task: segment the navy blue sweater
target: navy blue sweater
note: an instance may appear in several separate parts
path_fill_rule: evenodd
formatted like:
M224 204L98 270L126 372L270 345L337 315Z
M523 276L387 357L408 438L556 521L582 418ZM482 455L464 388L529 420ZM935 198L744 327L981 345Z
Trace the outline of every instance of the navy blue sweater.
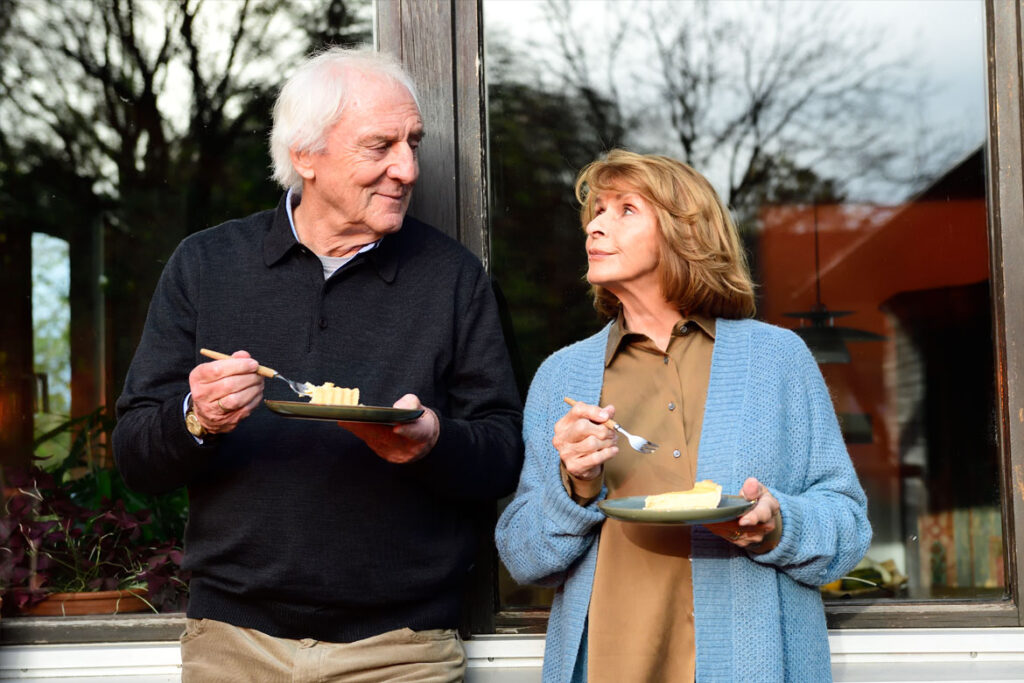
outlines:
M477 259L460 244L412 217L375 249L360 255L325 281L319 259L294 239L282 203L276 208L186 237L169 260L154 294L145 328L117 405L118 422L113 437L116 462L129 486L156 494L187 485L190 504L184 567L193 571L188 616L215 619L277 636L348 642L398 628L454 628L459 618L461 584L474 555L474 528L469 510L513 491L522 461L521 409L488 277ZM362 404L388 406L405 393L414 393L440 417L440 437L434 449L418 462L402 465L387 463L337 423L285 418L261 406L233 431L198 444L187 431L181 414L191 368L205 360L197 352L204 347L229 353L241 349L291 379L360 388ZM266 381L264 398L296 400L283 381Z

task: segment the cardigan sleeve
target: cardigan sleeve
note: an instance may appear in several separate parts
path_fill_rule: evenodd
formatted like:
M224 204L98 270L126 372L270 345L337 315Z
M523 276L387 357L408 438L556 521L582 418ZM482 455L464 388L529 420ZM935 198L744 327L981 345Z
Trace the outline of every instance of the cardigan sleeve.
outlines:
M596 508L596 502L604 497L606 491L584 508L570 498L562 484L559 467L560 457L551 442L554 424L566 411L562 399L564 388L558 382L559 359L557 355L548 359L537 372L529 392L524 413L524 436L526 456L516 495L501 515L496 528L496 540L499 554L514 579L520 583L530 583L547 586L562 585L567 571L595 543L604 515Z
M845 446L825 382L810 353L801 342L786 360L780 398L785 407L781 436L790 460L788 477L780 479L780 486L769 486L771 493L779 500L783 521L782 536L777 546L767 553L750 556L755 562L776 567L798 581L810 585L820 585L836 580L851 570L866 553L872 537L871 527L867 517L866 498Z

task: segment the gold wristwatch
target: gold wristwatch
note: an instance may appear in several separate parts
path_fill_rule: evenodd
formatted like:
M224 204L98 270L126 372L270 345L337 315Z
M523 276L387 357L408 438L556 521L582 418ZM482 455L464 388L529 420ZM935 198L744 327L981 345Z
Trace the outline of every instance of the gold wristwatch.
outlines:
M201 438L207 435L208 433L204 426L200 422L198 417L194 411L192 399L189 396L189 402L185 417L186 426L189 433L198 438Z

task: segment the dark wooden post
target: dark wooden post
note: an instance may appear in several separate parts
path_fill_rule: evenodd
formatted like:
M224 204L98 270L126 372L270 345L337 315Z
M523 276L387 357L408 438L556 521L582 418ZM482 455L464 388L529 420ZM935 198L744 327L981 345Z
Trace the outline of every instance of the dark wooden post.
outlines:
M32 231L26 226L7 223L0 228L0 288L4 301L0 308L0 465L26 465L31 461L33 437L34 391L32 316L31 241Z
M991 278L999 405L1001 452L1005 454L1002 496L1006 503L1003 519L1007 550L1007 584L1017 611L1017 625L1024 625L1024 597L1021 584L1024 567L1024 345L1021 338L1024 333L1024 173L1024 139L1022 101L1024 97L1024 52L1020 39L1024 26L1024 1L986 0L986 15L988 58L989 130L988 164Z
M70 415L74 418L85 416L101 405L108 405L113 411L113 404L107 402L104 389L107 374L104 370L104 293L101 285L102 265L102 231L99 217L94 216L83 219L83 224L69 231L70 275L70 290L69 295L70 315L71 391ZM113 466L111 454L105 452L103 461L94 464Z
M397 55L411 74L419 90L419 100L427 135L420 149L420 175L409 213L463 242L488 267L486 155L481 6L477 0L380 0L377 5L377 49ZM492 541L496 513L495 505L486 505L473 514L479 529L479 551L467 587L467 606L461 630L463 635L494 632L497 582L497 558Z
M480 5L476 0L382 0L377 4L378 50L398 55L417 84L427 136L420 150L421 177L415 189L410 213L455 237L477 254L487 266L489 255L487 235L485 110L483 98L483 50Z

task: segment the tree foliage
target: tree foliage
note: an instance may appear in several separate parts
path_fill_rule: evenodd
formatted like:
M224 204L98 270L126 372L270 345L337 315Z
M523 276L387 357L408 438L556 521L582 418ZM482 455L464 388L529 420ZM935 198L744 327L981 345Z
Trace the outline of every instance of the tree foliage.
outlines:
M491 84L488 91L491 200L492 270L508 301L523 364L519 372L521 391L546 353L578 339L580 330L597 329L598 317L589 303L583 238L572 188L577 170L618 141L591 115L595 109L603 110L602 103L595 100L585 105L582 95L551 91L512 77L523 72L524 64L497 39L492 42L488 72Z
M900 188L902 198L920 185L928 165L902 176L897 161L905 157L906 141L893 134L914 80L901 57L882 57L884 37L850 23L841 8L829 3L746 2L742 3L544 0L540 23L519 42L499 24L490 24L488 38L488 89L492 193L492 261L507 296L528 377L547 353L597 328L584 277L587 262L571 184L578 169L617 145L676 156L710 177L737 220L757 278L758 211L766 204L840 201L865 188L864 177Z
M673 154L716 180L724 200L734 209L742 226L750 230L761 198L802 188L807 201L827 193L867 192L866 179L903 193L899 200L924 183L928 169L905 170L898 162L906 156L906 139L899 137L908 103L927 86L911 71L905 54L885 47L886 34L855 23L839 3L790 3L774 1L734 3L686 2L615 2L596 7L564 0L546 0L545 15L558 50L549 68L566 92L578 93L585 104L603 99L616 113L592 112L589 117L637 148ZM934 148L929 155L934 163L942 154Z
M110 384L118 391L144 320L148 301L164 261L183 236L226 219L268 207L278 194L270 180L267 147L272 99L287 70L303 54L326 44L364 44L370 38L369 0L223 0L0 0L0 50L5 57L0 63L0 221L76 242L101 229L107 318L112 337L108 351L113 367Z

